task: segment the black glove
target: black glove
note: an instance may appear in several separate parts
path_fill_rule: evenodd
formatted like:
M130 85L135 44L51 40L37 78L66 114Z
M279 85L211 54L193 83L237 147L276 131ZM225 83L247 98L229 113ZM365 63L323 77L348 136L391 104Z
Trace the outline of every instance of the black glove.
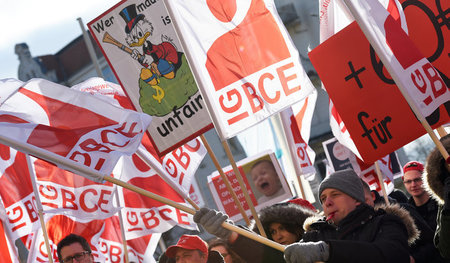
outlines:
M202 208L196 212L193 218L196 223L201 225L207 232L225 240L231 235L231 231L222 227L222 223L228 219L227 215L219 211L214 210L207 208ZM227 221L230 223L232 221Z
M292 244L287 246L284 252L284 257L287 263L313 263L319 261L327 261L329 258L329 245L322 241L317 242L310 242L300 243L302 242Z

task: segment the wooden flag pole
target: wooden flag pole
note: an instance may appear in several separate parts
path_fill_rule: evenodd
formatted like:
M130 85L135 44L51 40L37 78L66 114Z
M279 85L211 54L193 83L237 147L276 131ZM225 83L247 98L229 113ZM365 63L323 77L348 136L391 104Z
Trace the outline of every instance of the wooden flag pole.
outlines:
M190 214L195 214L196 210L181 204L169 199L150 192L136 186L129 184L118 179L110 176L104 176L104 180L120 186L129 190L133 191L142 195L153 199L160 202L171 206ZM283 252L286 246L275 242L266 238L229 223L225 222L221 226L229 230L237 233L268 246Z
M53 263L53 258L47 231L44 219L43 210L42 204L40 198L36 185L35 174L30 158L28 154L25 154L27 161L27 165L32 184L35 197L36 204L37 206L39 218L43 234L46 247L48 255L49 263Z
M122 238L122 243L124 250L124 258L126 263L129 263L128 251L127 240L125 234L124 224L123 221L122 210L119 210L118 212L119 224L121 232ZM116 203L117 207L121 207L120 204L119 200L119 196L117 186L115 190Z
M250 221L242 205L239 201L237 196L230 183L227 177L224 173L222 168L219 163L212 149L206 139L203 133L200 137L212 160L223 181L225 184L228 191L231 195L240 212L244 219L248 227L249 224L250 226Z
M151 160L149 160L146 154L142 152L143 151L139 148L136 153L139 158L146 164L150 167L155 170L158 175L168 184L179 194L193 207L197 210L201 209L198 206L188 195L181 187L171 180L169 180L165 179L170 177L169 176L166 171L163 170L158 167L154 167L152 164Z
M382 190L385 202L388 206L389 202L387 192L384 185L384 180L383 180L381 171L379 165L378 161L375 161L375 167L379 182L380 182L380 186Z
M447 133L444 127L442 126L441 126L436 129L438 133L441 138L447 135Z
M299 188L303 199L307 199L303 185L301 179L303 173L300 166L300 162L297 153L292 146L296 143L290 140L292 139L288 137L284 128L285 125L284 120L280 115L280 112L271 118L272 123L274 123L275 132L277 136L282 143L284 149L288 148L287 152L289 156L289 160L294 169Z
M0 132L0 143L1 143L14 148L22 152L25 152L52 163L63 165L64 169L83 176L91 180L98 181L107 181L115 184L153 199L174 207L191 214L195 214L195 210L189 207L187 207L171 200L160 196L107 175L103 174L98 171L74 161L66 159L65 157L43 150L33 145L28 144L16 141L12 141L4 136ZM284 246L280 244L251 232L248 231L226 222L221 225L225 228L238 233L251 239L281 251L284 251Z
M231 151L228 144L227 140L225 139L222 143L225 150L227 156L233 168L233 170L238 181L245 198L246 201L250 209L257 226L258 229L260 233L263 237L266 237L266 235L263 227L257 213L252 201L249 195L241 174L232 155Z

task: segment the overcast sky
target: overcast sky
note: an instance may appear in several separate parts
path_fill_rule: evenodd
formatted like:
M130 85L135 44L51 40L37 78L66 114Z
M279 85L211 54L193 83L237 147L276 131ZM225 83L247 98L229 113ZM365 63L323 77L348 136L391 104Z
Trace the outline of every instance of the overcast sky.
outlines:
M0 0L0 24L2 27L0 41L0 79L7 78L17 78L17 74L19 63L18 57L14 52L14 48L17 43L27 43L33 57L43 55L54 54L77 37L82 34L77 18L81 17L86 28L86 24L120 1L113 0L78 0L74 1L60 0Z

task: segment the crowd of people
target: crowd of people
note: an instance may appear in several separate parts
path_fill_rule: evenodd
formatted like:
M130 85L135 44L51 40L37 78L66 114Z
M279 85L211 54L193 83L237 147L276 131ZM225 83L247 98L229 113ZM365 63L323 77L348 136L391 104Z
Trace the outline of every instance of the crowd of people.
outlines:
M425 165L416 161L409 162L403 166L403 183L411 198L398 192L388 198L388 203L352 170L348 169L335 172L324 179L319 186L318 195L322 211L318 210L307 201L302 199L295 199L263 208L259 213L259 219L269 239L286 246L283 252L222 227L223 222L232 223L223 212L203 207L194 214L194 221L209 233L218 237L206 242L196 235L182 235L175 245L169 247L159 259L160 263L172 262L179 263L214 263L218 262L233 263L285 262L292 263L323 262L391 262L395 263L450 262L450 171L449 166L438 150L434 149L429 155ZM59 242L57 252L60 262L94 262L89 245L82 237L71 234ZM445 136L441 140L446 150L450 151L450 136ZM257 227L242 228L258 233Z

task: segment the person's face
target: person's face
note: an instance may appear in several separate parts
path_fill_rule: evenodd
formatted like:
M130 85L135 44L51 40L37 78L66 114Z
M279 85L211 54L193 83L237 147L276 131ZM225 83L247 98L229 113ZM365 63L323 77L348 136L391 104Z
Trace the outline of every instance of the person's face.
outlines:
M412 171L407 171L404 175L403 182L406 189L411 196L416 197L422 196L425 192L424 187L423 189L422 175L419 171L415 170L410 170Z
M270 224L269 229L271 235L273 240L278 243L285 245L288 245L296 242L298 237L294 234L288 231L287 230L282 224L274 222Z
M365 189L364 188L364 192L365 200L366 204L367 204L373 207L374 205L374 198L372 192Z
M80 257L80 261L75 258L73 258L73 261L68 261L66 262L80 263L93 263L94 259L93 255L89 253L85 253L86 251L82 246L80 243L77 242L61 248L61 257L64 261L64 263L65 263L67 259L69 258L72 259L72 257L76 257Z
M271 196L275 194L281 187L281 183L275 170L272 164L268 162L262 162L253 167L250 172L252 178L258 191L262 193L266 196Z
M340 221L344 218L360 204L358 201L346 194L336 189L331 188L327 188L321 193L320 198L323 208L325 216L331 221L335 224L339 224Z
M177 248L177 250L175 254L175 257L176 263L206 263L207 261L206 255L201 255L201 253L197 250L190 250L182 248Z
M224 246L220 245L219 245L212 248L211 249L212 251L216 251L220 253L224 259L225 263L233 263L231 255Z

